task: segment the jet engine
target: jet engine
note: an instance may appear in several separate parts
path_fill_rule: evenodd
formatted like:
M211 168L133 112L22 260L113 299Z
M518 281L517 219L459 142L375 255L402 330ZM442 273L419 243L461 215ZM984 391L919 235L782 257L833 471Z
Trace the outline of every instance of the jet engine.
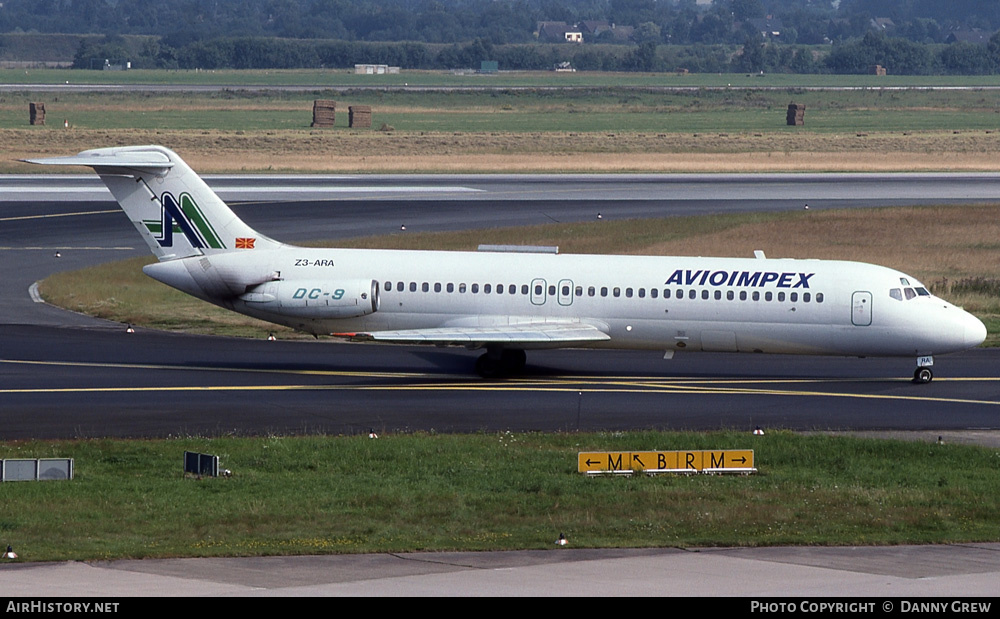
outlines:
M376 280L355 280L337 281L315 280L282 280L269 282L251 288L239 298L253 308L281 315L311 318L352 318L371 314L379 309L379 288Z

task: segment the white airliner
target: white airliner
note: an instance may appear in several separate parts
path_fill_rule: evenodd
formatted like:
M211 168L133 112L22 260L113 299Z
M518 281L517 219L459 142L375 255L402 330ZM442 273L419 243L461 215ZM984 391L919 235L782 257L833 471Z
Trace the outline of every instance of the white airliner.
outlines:
M482 247L476 252L463 252L302 248L275 241L246 226L178 155L160 145L91 149L74 156L26 160L38 164L90 166L96 170L159 260L142 270L152 278L224 308L317 335L331 335L358 341L455 346L486 350L476 363L476 372L485 377L516 373L524 367L527 349L582 347L662 350L668 359L677 351L751 352L848 356L907 356L917 359L914 382L926 383L932 379L933 356L973 348L984 341L987 329L976 317L933 295L914 278L893 269L858 262L768 259L759 251L754 258L660 257L558 254L555 248Z

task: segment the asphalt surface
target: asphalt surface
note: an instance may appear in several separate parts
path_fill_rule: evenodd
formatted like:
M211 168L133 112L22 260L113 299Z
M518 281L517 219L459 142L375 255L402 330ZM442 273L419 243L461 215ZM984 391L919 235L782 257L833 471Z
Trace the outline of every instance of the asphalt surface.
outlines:
M985 349L939 359L933 384L912 386L910 360L843 359L691 354L664 361L650 352L548 351L530 354L526 377L500 387L472 377L474 353L437 349L191 337L144 331L126 335L123 326L72 314L33 300L31 285L51 273L143 253L145 249L124 216L87 180L62 177L41 182L0 179L0 360L0 437L161 436L174 433L302 431L353 433L431 428L448 431L637 428L705 429L760 426L816 430L873 430L967 437L974 433L995 441L1000 390L996 376L998 354ZM974 596L993 591L1000 566L998 545L836 549L815 548L597 551L574 549L570 547L524 553L475 553L43 564L1 563L2 591L10 595L123 596L505 595ZM412 230L432 230L563 221L758 210L851 207L940 202L979 202L999 194L1000 177L989 175L918 175L833 178L777 175L755 180L748 177L656 177L312 178L297 185L287 179L254 178L252 192L238 186L238 179L215 179L246 221L270 236L288 241ZM227 414L235 401L241 414Z

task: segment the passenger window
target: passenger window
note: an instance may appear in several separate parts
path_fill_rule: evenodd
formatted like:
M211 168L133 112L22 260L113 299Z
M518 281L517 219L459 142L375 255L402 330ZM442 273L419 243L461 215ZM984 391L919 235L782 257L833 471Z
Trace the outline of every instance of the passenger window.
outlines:
M496 286L496 293L499 294L503 294L504 292L504 285L500 284Z
M731 301L735 299L735 295L734 291L730 290L726 293L727 300Z
M816 302L818 303L822 303L824 299L824 297L823 293L817 293L816 296Z
M475 283L471 285L471 293L475 294L479 292L479 283Z
M570 288L568 285L564 285L563 287L562 285L562 295L567 298L570 294Z
M743 301L747 300L747 293L744 289L743 291L740 291L740 293L739 297L741 301Z
M384 289L386 292L391 291L392 287L392 283L388 281L387 280L384 284Z
M671 290L669 289L664 289L663 292L663 298L666 299L670 299L671 297Z
M777 299L780 303L781 302L785 301L785 293L783 292L778 292Z
M765 301L769 302L772 301L772 292L769 291L765 293Z
M448 283L446 288L448 293L453 293L455 288L453 283Z
M722 296L722 291L720 290L715 290L714 295L715 300L721 300Z
M608 295L608 288L606 287L602 287L601 290L601 297L607 297Z
M410 282L409 288L410 292L416 292L417 290L417 286L416 282Z
M528 295L529 289L529 285L525 284L521 286L521 294L524 295Z
M583 295L583 287L578 285L575 289L575 296L578 297L582 297Z
M434 286L434 290L436 293L440 293L442 289L442 287L441 283L435 283Z
M619 287L615 287L613 290L613 296L617 298L620 297L621 293L621 289Z
M790 301L793 302L797 302L798 300L798 293L793 292L791 293L790 294Z
M760 295L759 291L754 291L752 294L752 300L755 301L759 301L760 297Z
M404 282L398 282L397 285L397 291L402 292L405 290L405 286Z
M593 298L596 294L596 288L592 286L588 287L588 296Z
M633 289L631 288L626 288L625 292L625 296L630 299L633 295Z
M654 299L658 298L658 289L652 288L654 289L650 289L650 297Z
M459 293L465 293L466 291L466 284L464 283L460 283L458 289Z
M421 288L422 292L428 292L429 290L429 284L428 282L424 282L423 284L422 282Z
M701 298L704 300L708 300L710 295L709 296L709 292L706 288L706 290L703 290L701 294Z
M803 302L807 303L810 302L811 298L811 294L809 293L803 293Z
M534 294L538 296L542 295L543 293L543 289L542 285L538 284L536 284L534 288Z
M484 294L488 294L492 292L492 288L491 284L486 284L483 286L483 290Z

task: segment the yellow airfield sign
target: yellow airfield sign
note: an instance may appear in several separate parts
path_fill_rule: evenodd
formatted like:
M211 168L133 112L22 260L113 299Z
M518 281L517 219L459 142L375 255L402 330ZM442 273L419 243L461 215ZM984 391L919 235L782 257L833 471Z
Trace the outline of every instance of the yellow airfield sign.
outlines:
M756 472L753 450L691 450L689 451L642 451L602 452L579 452L578 457L578 472L593 474L606 473L672 473L695 474L735 473L744 474Z

